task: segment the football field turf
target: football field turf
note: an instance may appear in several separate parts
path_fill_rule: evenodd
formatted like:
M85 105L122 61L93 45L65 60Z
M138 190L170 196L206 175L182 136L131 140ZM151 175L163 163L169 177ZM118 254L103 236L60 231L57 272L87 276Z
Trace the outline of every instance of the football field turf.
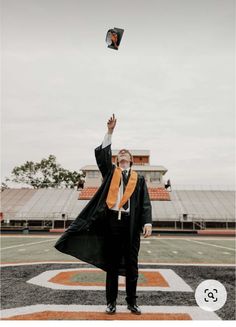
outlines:
M2 309L1 314L2 319L45 320L63 319L70 320L135 320L181 320L216 319L231 320L235 318L235 239L231 237L156 236L146 239L142 238L139 256L139 268L138 301L143 313L140 317L130 314L127 310L125 304L125 286L124 278L120 278L117 314L111 317L103 313L106 305L105 296L105 276L104 272L73 257L58 252L53 246L60 235L2 235L1 240ZM215 312L207 312L198 307L194 296L195 290L199 283L207 279L215 279L223 283L227 291L227 300L224 306Z
M158 263L193 263L224 264L235 264L235 238L223 237L197 237L157 237L154 236L147 239L142 238L139 256L139 262ZM19 235L15 236L10 235L1 237L1 262L4 263L13 262L17 263L37 261L70 261L79 262L76 258L58 252L54 247L54 245L59 236L51 235L46 236L30 235L23 236Z

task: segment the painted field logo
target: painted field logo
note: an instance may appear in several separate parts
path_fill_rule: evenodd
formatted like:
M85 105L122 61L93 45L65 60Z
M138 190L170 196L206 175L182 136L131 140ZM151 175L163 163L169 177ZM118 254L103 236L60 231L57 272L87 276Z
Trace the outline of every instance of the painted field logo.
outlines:
M195 292L195 298L198 305L198 306L204 310L209 311L215 311L223 307L226 301L227 297L227 292L223 284L216 280L206 280L201 283L198 286Z

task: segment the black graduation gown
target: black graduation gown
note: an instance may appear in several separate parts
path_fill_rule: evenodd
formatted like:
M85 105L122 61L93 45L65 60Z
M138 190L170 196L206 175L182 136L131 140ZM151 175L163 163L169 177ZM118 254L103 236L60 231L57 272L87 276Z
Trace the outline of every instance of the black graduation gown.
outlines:
M101 145L95 149L95 155L98 167L103 177L103 182L93 197L67 229L56 242L55 248L63 253L71 255L81 260L107 271L108 263L106 259L105 243L106 229L107 209L106 200L113 173L116 166L112 163L112 159L111 144L104 148ZM134 191L130 199L130 250L134 253L138 254L140 243L140 233L145 223L152 223L152 215L151 204L144 176L138 175L137 183ZM124 262L122 257L119 270L119 275L125 275Z

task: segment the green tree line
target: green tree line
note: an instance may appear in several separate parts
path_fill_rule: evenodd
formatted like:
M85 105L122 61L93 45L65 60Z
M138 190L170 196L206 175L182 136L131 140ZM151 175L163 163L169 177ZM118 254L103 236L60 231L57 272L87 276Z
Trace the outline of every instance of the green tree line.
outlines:
M43 158L40 162L26 161L24 164L14 167L11 173L11 177L7 177L2 184L2 189L8 188L8 182L13 182L30 185L32 187L36 189L41 188L75 188L82 187L85 180L85 173L82 171L71 171L64 168L56 161L56 157L50 154L48 158Z

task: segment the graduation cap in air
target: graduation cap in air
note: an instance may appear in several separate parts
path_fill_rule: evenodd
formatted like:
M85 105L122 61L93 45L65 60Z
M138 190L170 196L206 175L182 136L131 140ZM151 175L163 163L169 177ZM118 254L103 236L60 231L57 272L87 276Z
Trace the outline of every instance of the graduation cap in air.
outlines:
M113 50L118 50L120 44L124 31L124 29L117 28L113 28L108 30L106 36L106 43L108 44L108 48L115 49Z

